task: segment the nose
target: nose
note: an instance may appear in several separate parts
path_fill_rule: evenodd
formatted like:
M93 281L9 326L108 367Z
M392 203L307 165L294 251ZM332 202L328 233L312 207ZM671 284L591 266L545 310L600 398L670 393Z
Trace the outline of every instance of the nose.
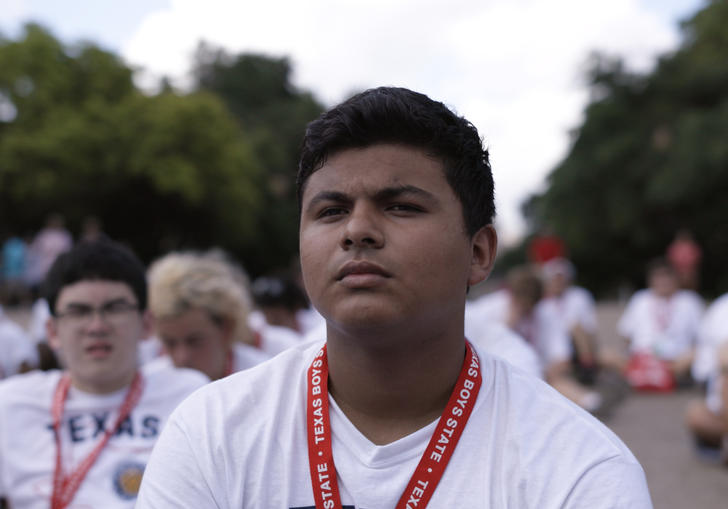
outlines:
M87 332L92 333L104 333L109 329L109 324L105 316L104 317L101 311L95 310L91 315L90 320L86 323L85 328Z
M384 244L384 235L377 212L373 206L361 204L363 205L356 205L351 211L345 223L342 235L341 244L344 249L369 247L367 248L381 248Z
M168 348L168 352L172 360L174 365L178 368L182 367L185 368L190 368L194 366L194 356L192 350L185 345L176 345L170 352Z

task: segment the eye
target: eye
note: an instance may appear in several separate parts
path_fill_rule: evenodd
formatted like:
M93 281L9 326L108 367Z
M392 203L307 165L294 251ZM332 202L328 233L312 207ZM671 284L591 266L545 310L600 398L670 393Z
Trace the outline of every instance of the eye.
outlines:
M69 308L63 315L73 318L86 318L92 315L94 309L90 307L75 306Z
M185 342L188 347L193 348L198 348L203 345L204 341L203 337L197 335L193 335L186 338Z
M347 213L347 210L343 207L334 206L330 206L323 209L318 213L317 218L329 218L339 216Z
M424 210L423 208L417 205L409 203L396 203L388 206L387 210L395 212L410 213L423 212Z

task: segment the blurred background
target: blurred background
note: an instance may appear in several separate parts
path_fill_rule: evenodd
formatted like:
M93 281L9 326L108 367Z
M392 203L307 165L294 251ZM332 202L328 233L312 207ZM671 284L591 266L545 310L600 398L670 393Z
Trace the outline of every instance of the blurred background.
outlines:
M703 250L702 289L712 295L728 288L728 273L720 268L728 253L728 230L719 227L728 207L720 189L728 189L727 107L728 40L726 2L626 0L612 2L458 1L445 4L412 2L280 2L258 3L210 1L67 2L4 0L0 22L0 237L31 238L54 212L62 215L67 229L78 239L90 215L107 235L130 244L147 261L172 248L220 245L239 259L253 276L292 262L297 251L297 213L292 184L303 126L323 110L359 90L378 85L405 85L445 102L477 125L491 152L496 183L502 271L524 259L530 238L547 229L563 240L583 282L601 297L643 285L644 262L663 252L680 228L689 230Z
M578 267L578 282L593 292L601 306L603 339L610 342L617 316L629 294L645 285L645 266L685 233L700 255L694 286L707 301L728 290L728 90L728 2L721 0L614 0L609 2L506 0L300 2L284 1L255 2L166 0L95 1L1 0L0 5L0 241L3 245L3 271L27 271L12 262L45 228L65 232L55 247L102 234L130 245L146 263L171 250L222 248L253 277L297 266L298 216L294 185L299 144L307 121L357 91L380 85L406 86L442 101L475 124L490 149L496 186L500 248L494 283L510 268L531 261L550 241ZM679 483L696 481L686 492L693 507L718 507L728 496L727 474L692 463L687 445L673 471L664 465L665 443L683 439L682 399L637 399L611 424L645 464L657 507L681 507ZM4 296L4 305L30 305L35 281L25 274L16 293ZM644 433L657 423L674 425L665 435Z

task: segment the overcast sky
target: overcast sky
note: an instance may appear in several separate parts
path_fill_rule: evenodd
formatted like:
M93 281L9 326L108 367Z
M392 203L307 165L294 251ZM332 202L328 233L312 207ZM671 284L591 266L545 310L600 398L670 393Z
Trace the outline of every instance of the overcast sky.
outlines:
M32 19L48 27L67 44L86 38L122 55L128 63L138 67L137 82L144 87L166 74L183 86L193 50L200 38L234 52L250 51L291 58L296 86L309 90L327 106L345 99L351 92L379 85L406 86L442 101L470 120L479 130L491 152L499 216L497 225L502 242L509 244L525 232L519 206L527 196L543 188L546 176L568 151L568 130L579 125L587 96L582 78L585 60L593 50L622 56L633 70L648 71L657 55L674 50L680 39L678 23L704 5L704 0L453 0L445 1L423 0L203 0L0 0L0 30L7 37L15 37L24 22Z

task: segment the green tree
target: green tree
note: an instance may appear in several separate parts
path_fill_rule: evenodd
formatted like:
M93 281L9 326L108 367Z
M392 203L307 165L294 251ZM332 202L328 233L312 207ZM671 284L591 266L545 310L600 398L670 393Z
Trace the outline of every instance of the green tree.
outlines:
M87 214L100 217L108 234L132 245L147 261L168 248L222 246L241 258L260 232L259 217L262 201L257 190L262 169L252 146L222 102L209 92L177 95L168 91L154 96L143 95L133 86L131 70L114 55L88 43L66 48L47 31L36 25L28 25L19 41L0 41L0 95L14 107L16 115L0 125L0 215L5 230L34 231L51 210L63 213L72 227L79 225Z
M230 55L223 50L201 43L198 47L193 70L198 89L213 92L221 97L245 133L246 139L252 143L263 168L260 189L262 199L266 205L266 213L260 217L260 225L263 232L247 250L246 264L251 272L260 272L271 268L287 266L298 249L298 211L294 185L300 145L307 124L322 112L323 108L309 92L299 90L291 82L291 65L288 59L254 54Z
M728 2L715 0L683 24L683 43L676 52L663 56L653 72L643 76L627 72L619 60L597 55L593 57L588 75L592 96L583 124L573 133L573 142L568 154L549 176L547 191L531 198L523 208L533 227L548 224L565 239L584 283L599 291L608 291L623 283L639 286L644 284L644 266L650 258L662 255L678 229L690 228L704 249L703 289L709 294L728 290L728 275L724 262L728 257L728 231L721 227L728 215L728 143L728 30Z

